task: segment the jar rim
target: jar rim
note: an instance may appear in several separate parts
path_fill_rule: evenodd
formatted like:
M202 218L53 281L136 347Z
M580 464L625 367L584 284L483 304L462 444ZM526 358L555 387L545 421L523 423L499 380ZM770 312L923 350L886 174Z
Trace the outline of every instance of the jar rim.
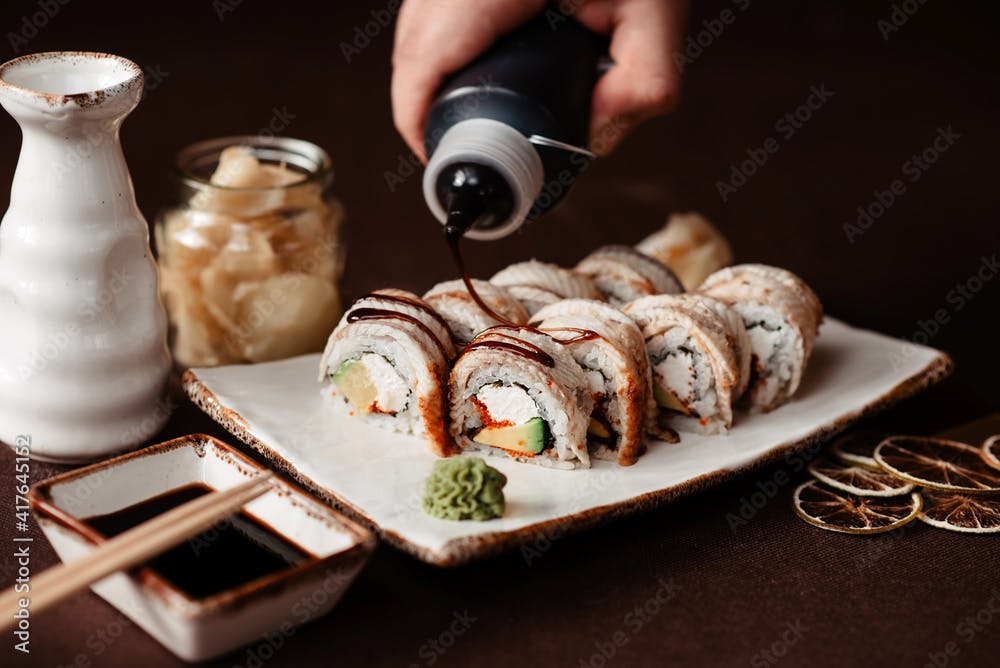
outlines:
M193 143L180 150L176 155L173 166L173 175L185 185L198 189L211 188L221 190L246 192L279 190L298 187L311 183L320 183L323 188L333 180L333 167L329 154L319 146L308 141L286 137L262 135L234 135L204 140ZM200 160L209 159L218 164L218 157L223 150L232 146L245 146L251 149L258 159L291 164L302 170L303 178L286 184L271 186L257 186L249 187L227 186L211 183L210 179L196 173L192 168Z

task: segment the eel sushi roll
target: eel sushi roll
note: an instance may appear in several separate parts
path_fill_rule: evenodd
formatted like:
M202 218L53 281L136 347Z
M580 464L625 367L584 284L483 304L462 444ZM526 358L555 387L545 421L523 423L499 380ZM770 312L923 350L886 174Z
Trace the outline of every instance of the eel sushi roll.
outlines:
M809 359L823 316L822 306L818 298L805 282L787 270L760 264L744 264L722 269L709 276L700 288L701 292L729 304L742 318L749 337L752 355L750 383L746 398L751 411L767 412L787 402L797 389Z
M513 323L520 325L527 322L529 315L518 299L503 287L478 279L472 279L473 286L479 296L494 314L508 322L502 322L485 311L477 304L462 280L458 279L436 284L424 294L423 299L445 319L456 342L460 347L465 345L481 332L496 325Z
M474 450L559 469L590 468L590 460L587 445L588 422L593 402L587 379L565 346L546 334L528 328L499 326L486 330L473 340L455 362L449 381L451 432L455 442L464 450Z
M621 245L609 245L597 249L586 257L575 267L575 271L591 278L606 300L614 306L619 307L642 296L662 294L675 294L684 292L684 288L680 281L667 266L659 261L640 252L633 247Z
M672 214L664 226L644 239L636 245L637 250L666 264L680 279L687 290L695 290L709 274L733 262L733 254L727 239L706 218L694 212Z
M506 288L512 296L518 299L531 316L543 307L565 299L581 298L586 299L603 299L602 294L590 278L553 264L531 260L513 264L495 274L489 281L494 284Z
M742 318L736 310L724 302L704 294L692 295L695 299L716 312L727 324L729 339L736 357L739 372L737 385L734 389L733 396L734 401L743 395L748 388L752 373L752 350L749 336Z
M429 305L414 294L402 290L382 289L359 299L343 317L329 338L320 364L319 375L322 393L338 412L361 418L379 427L424 438L431 451L440 456L452 455L455 450L445 427L448 364L455 354L448 328L443 319Z
M560 342L570 353L585 375L594 403L588 427L588 442L591 454L598 459L612 460L623 466L632 465L645 450L645 437L654 406L651 390L650 370L643 336L637 324L619 310L605 303L573 298L542 308L531 321L534 325Z
M660 295L641 298L625 306L622 310L636 321L643 333L652 370L654 398L670 425L680 430L701 433L725 433L732 426L734 393L739 385L740 364L733 342L730 321L718 312L717 305L696 295Z

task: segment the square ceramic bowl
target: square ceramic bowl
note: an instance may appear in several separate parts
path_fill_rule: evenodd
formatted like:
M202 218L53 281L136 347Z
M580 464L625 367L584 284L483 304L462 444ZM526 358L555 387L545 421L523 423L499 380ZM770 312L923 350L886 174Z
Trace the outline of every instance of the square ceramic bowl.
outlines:
M275 480L273 489L244 506L243 511L310 555L303 563L205 598L194 599L146 566L107 577L91 588L179 657L190 662L208 659L253 642L265 633L285 630L329 612L352 582L375 547L373 534L283 480ZM104 539L81 519L110 513L189 484L202 483L214 489L224 489L242 482L264 468L223 442L206 435L191 435L153 446L51 478L35 485L30 494L31 505L43 531L63 562L70 562L86 554Z

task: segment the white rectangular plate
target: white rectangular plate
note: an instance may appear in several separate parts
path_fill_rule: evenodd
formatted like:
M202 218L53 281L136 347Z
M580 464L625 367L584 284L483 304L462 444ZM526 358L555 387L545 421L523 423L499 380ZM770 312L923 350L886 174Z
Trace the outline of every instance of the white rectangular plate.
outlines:
M320 496L371 526L387 542L425 561L444 566L459 564L665 503L676 497L713 486L739 473L776 460L799 448L830 437L860 418L915 393L950 373L951 359L940 351L826 320L802 384L792 402L766 415L738 414L729 436L682 435L680 444L654 442L634 466L625 468L600 460L589 470L561 471L495 457L488 461L507 476L505 517L485 522L439 520L425 515L420 504L424 481L436 459L418 439L373 428L357 420L335 416L322 399L316 379L319 355L309 355L271 363L188 370L183 382L189 396L214 419Z

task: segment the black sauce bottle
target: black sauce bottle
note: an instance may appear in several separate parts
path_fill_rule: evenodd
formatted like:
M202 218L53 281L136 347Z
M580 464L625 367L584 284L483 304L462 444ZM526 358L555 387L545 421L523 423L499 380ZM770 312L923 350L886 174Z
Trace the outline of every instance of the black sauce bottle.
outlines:
M424 134L426 153L430 156L423 180L424 195L431 210L446 227L455 249L461 235L479 239L496 239L509 234L558 203L593 156L586 148L592 91L607 60L608 40L591 32L552 5L533 20L498 41L489 51L447 80L428 113Z

